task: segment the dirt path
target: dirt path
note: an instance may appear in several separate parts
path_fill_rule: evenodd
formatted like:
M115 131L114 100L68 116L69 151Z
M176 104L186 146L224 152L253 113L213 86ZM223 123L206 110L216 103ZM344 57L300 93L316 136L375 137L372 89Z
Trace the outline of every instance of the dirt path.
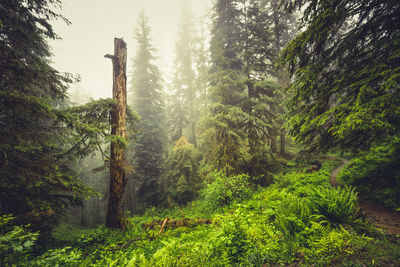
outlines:
M346 166L349 161L350 160L344 159L340 159L342 160L342 164L338 166L335 170L332 171L330 179L330 184L335 187L337 187L339 185L336 179L337 176L341 169L342 169Z
M400 212L389 210L382 206L370 200L367 200L361 197L359 197L358 201L360 206L361 212L364 217L376 227L382 229L395 240L399 242L400 240ZM342 159L342 164L332 171L330 179L331 186L337 187L339 185L336 179L338 174L342 170L350 160Z

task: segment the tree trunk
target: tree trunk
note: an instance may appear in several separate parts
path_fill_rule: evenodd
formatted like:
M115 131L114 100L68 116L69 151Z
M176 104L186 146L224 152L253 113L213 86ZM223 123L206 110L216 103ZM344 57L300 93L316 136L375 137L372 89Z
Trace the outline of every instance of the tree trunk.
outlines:
M270 148L272 153L277 153L277 149L276 138L277 138L275 133L273 133L272 135L271 133L270 140Z
M280 154L283 156L285 156L286 152L286 148L285 135L285 130L283 129L281 129L280 140Z
M124 193L127 182L125 175L125 170L124 145L116 140L111 142L110 171L110 186L108 208L106 218L106 227L109 228L125 229L127 222L122 207ZM126 73L127 47L125 42L122 39L114 38L114 55L107 55L104 57L111 58L113 65L113 98L116 102L111 114L111 134L117 137L126 139Z
M192 142L191 142L196 148L197 146L197 141L196 132L195 123L193 120L191 123L191 136ZM194 115L193 117L192 115L192 121L193 119ZM192 114L193 116L193 113Z

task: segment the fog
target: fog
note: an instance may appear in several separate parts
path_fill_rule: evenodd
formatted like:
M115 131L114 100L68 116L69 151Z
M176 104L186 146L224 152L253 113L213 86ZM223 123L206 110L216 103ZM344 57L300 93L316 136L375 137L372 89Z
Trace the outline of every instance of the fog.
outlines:
M78 87L88 96L96 99L101 98L111 97L112 79L112 69L110 61L104 58L105 53L113 54L113 37L121 37L128 43L128 73L130 73L131 60L135 54L135 46L134 31L140 10L144 10L149 20L153 45L157 48L158 63L164 79L168 80L174 56L174 45L178 22L183 0L116 0L112 1L106 0L69 0L64 2L61 12L72 24L68 25L62 21L53 22L55 32L63 39L49 42L53 53L53 65L59 72L66 72L81 76L80 84L71 85L71 89ZM188 2L197 21L201 21L208 14L213 0L192 0Z

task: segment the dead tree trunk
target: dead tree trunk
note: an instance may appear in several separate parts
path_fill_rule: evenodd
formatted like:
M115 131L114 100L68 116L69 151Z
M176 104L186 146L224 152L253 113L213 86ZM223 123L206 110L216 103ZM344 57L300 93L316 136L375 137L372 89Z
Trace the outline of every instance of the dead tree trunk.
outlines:
M113 64L113 98L116 102L111 114L111 134L117 138L111 142L110 173L110 186L108 208L106 218L106 227L109 228L125 229L127 222L122 207L124 193L127 182L125 175L125 170L124 145L119 138L126 139L126 104L127 100L126 93L126 73L127 47L125 42L122 39L114 38L114 55L106 55L105 57L111 59Z

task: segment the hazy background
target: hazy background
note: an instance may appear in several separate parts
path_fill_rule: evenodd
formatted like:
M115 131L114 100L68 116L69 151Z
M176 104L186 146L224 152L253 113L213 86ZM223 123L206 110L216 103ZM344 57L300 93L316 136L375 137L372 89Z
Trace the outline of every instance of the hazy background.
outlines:
M61 13L73 23L69 26L60 21L53 23L55 31L63 40L49 42L54 55L52 64L58 71L79 74L81 78L81 84L72 86L72 90L78 86L87 94L96 99L100 98L111 97L112 83L112 65L109 59L104 58L105 53L113 54L113 43L114 37L122 37L128 43L128 74L130 73L131 61L136 51L134 34L139 12L143 9L149 19L153 44L156 48L159 59L159 66L163 74L163 79L168 79L174 56L174 46L180 13L182 6L183 0L65 0ZM197 21L208 14L212 4L212 0L190 0L191 9Z

